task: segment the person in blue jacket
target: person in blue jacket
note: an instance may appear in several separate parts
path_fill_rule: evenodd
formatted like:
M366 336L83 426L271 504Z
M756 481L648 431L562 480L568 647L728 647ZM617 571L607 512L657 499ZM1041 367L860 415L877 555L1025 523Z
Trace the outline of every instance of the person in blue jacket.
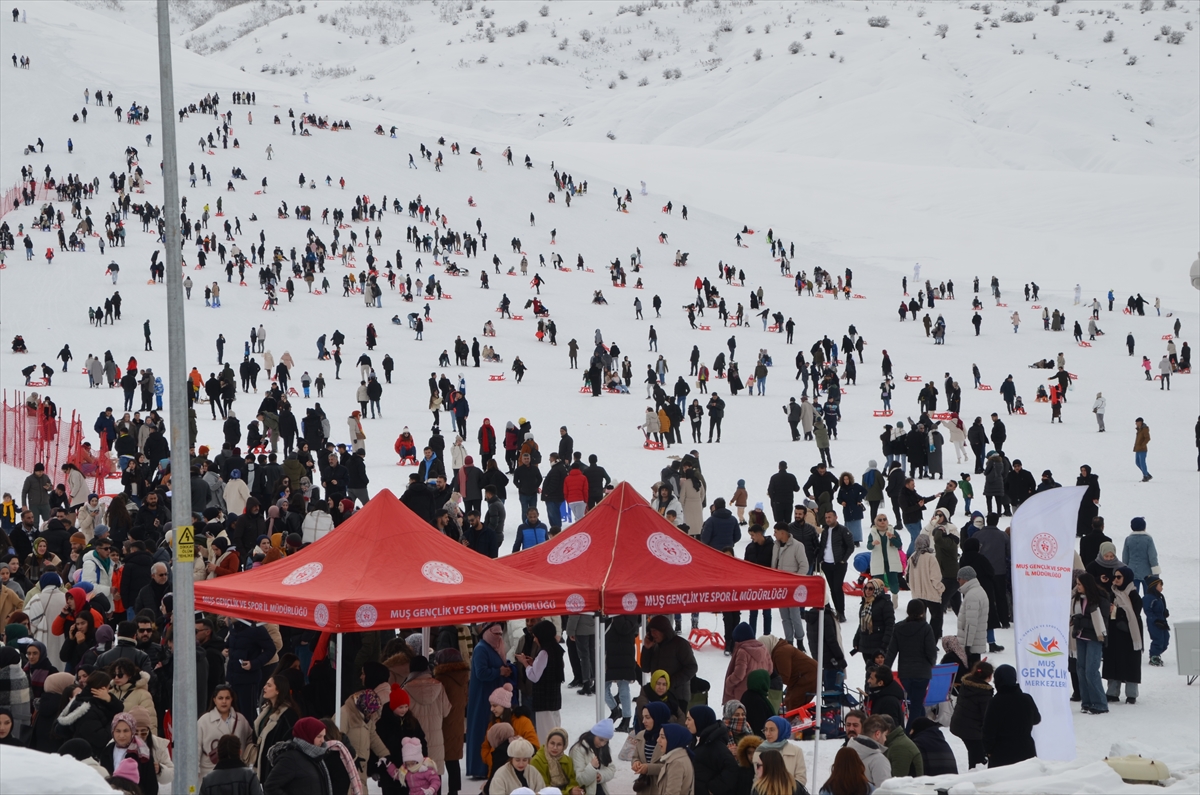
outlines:
M526 514L526 520L518 527L512 551L514 553L533 547L547 540L548 534L548 528L539 518L539 511L535 508L530 508Z
M1146 594L1145 583L1149 577L1161 573L1154 539L1146 531L1146 522L1144 517L1135 517L1130 521L1131 533L1124 542L1121 559L1134 572L1134 585L1144 598Z

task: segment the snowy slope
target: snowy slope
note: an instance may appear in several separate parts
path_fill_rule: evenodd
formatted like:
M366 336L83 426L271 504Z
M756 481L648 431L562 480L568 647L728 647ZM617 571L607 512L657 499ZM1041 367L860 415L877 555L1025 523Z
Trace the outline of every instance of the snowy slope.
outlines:
M582 255L595 274L546 271L542 295L559 327L559 347L536 343L532 321L498 323L497 349L508 363L517 354L531 367L524 384L492 383L468 369L472 435L485 415L497 424L527 416L544 446L565 423L583 452L595 452L613 475L648 489L666 457L639 449L646 333L653 321L674 380L695 343L709 364L733 333L741 361L765 346L776 358L766 400L730 395L722 446L697 445L712 496L728 496L743 477L757 501L781 457L802 474L817 458L809 443L790 444L780 408L793 393L792 349L753 321L747 329L692 332L682 311L698 274L715 279L717 259L746 270L749 289L763 285L768 306L796 319L799 346L856 325L869 344L858 385L849 387L833 461L856 474L879 455L876 382L881 348L889 350L897 371L939 380L949 371L964 385L964 417L1003 411L998 394L969 390L972 362L992 385L1013 373L1031 414L1008 422L1009 448L1035 470L1069 483L1081 462L1095 467L1104 489L1103 512L1119 545L1131 516L1145 515L1161 551L1168 596L1177 619L1196 612L1184 587L1197 573L1192 432L1197 404L1196 379L1180 375L1169 395L1146 383L1122 344L1128 330L1156 363L1174 318L1102 316L1106 336L1087 351L1043 331L1017 293L1023 280L1038 279L1045 304L1087 322L1070 291L1080 281L1086 302L1114 288L1119 299L1138 291L1182 319L1184 340L1194 341L1200 311L1183 274L1196 252L1195 101L1180 99L1195 76L1194 38L1169 46L1174 74L1145 80L1149 114L1179 120L1174 156L1143 162L1133 153L1106 160L1102 144L1076 133L1029 130L1022 141L1072 140L1071 155L1041 156L1031 143L1013 160L979 159L979 152L1004 150L997 129L969 135L906 133L890 152L870 136L889 137L888 90L829 115L799 142L796 118L776 109L796 86L776 72L759 81L769 118L739 125L764 128L755 139L689 137L707 111L742 89L685 71L682 81L636 88L634 75L612 92L693 92L688 101L658 103L688 122L673 130L652 102L599 110L579 100L586 78L540 63L511 74L525 59L460 69L438 61L407 67L402 46L387 51L356 43L388 64L345 58L358 72L340 81L288 84L233 61L241 40L207 57L176 47L176 97L180 105L217 90L232 110L241 148L200 155L194 141L212 125L196 115L179 126L180 158L215 170L214 187L184 188L190 217L223 197L228 216L242 221L241 245L264 231L268 248L300 246L309 227L328 242L318 216L323 207L348 209L355 192L407 201L419 194L461 231L482 220L490 245L466 279L444 278L453 299L436 305L423 343L387 321L412 309L385 292L383 311L366 310L359 299L301 294L272 314L261 312L262 293L223 282L222 309L204 309L201 282L224 274L189 270L197 285L187 311L189 360L206 374L216 368L214 340L222 332L235 359L250 326L265 322L275 359L288 349L301 370L332 376L330 364L315 361L315 338L339 327L347 336L345 379L372 321L381 335L374 361L391 352L400 370L382 399L387 418L365 423L372 488L400 488L408 471L393 466L392 442L405 424L422 440L429 426L423 378L457 336L476 337L504 290L518 307L533 294L524 278L493 275L491 291L480 291L475 269L497 252L507 267L518 262L506 241L519 236L535 270L538 254ZM11 25L11 3L0 3L0 46L33 57L33 70L0 69L0 178L15 183L22 163L102 179L92 215L102 218L112 197L105 175L122 167L125 145L140 147L153 201L159 202L158 123L129 128L94 107L88 125L70 123L85 86L112 88L116 104L157 101L153 42L134 2L124 12L94 11L50 0L30 7L29 25ZM16 390L25 363L47 361L68 341L78 361L49 391L60 406L81 410L86 422L121 396L88 388L77 367L88 352L111 351L162 373L166 370L163 287L144 283L155 239L133 224L127 249L117 251L126 319L116 327L90 328L85 311L114 289L103 272L114 252L60 253L53 266L12 257L0 278L0 332L26 336L30 357L0 351L0 387ZM1094 761L1121 736L1197 756L1199 698L1174 675L1174 648L1164 669L1144 669L1143 697L1108 720L1076 721L1081 761ZM634 396L584 397L566 366L565 341L575 337L586 352L597 327L635 364ZM959 300L938 305L951 330L946 347L932 347L917 323L898 324L899 278L920 261L923 279L954 279ZM796 298L760 239L768 227L796 246L795 268L853 269L860 301ZM1080 378L1065 410L1066 424L1047 428L1048 412L1031 401L1040 375L1026 366L1061 349ZM942 11L887 10L894 24L882 31L843 21L858 7L817 6L854 39L922 29L921 41L941 46L968 24L954 21L944 42L923 27ZM550 95L589 123L548 132L526 123L468 112L474 96L530 114ZM300 105L306 88L315 112L352 120L354 132L293 137L268 119ZM969 282L999 275L1009 309L986 305L982 338L970 336ZM602 268L642 250L646 291L612 289ZM402 239L411 218L388 214L376 255L392 261L400 248L408 274L417 256ZM551 160L592 187L571 204L546 204ZM1152 429L1151 484L1139 484L1131 452L1133 417L1144 416ZM534 4L497 5L497 24L529 19L531 30L488 46L523 47L544 23ZM591 8L609 24L649 24L600 5L552 3L553 15L572 14L572 42ZM920 46L873 45L888 81L920 60ZM358 382L342 380L322 400L339 439ZM679 36L692 42L719 21L696 6L646 11L679 14ZM266 42L332 49L327 27L317 35L299 26ZM447 153L443 172L404 167L421 142ZM484 151L484 170L436 145L438 135ZM280 200L313 204L313 223L274 219ZM663 297L663 319L633 320L634 295ZM1100 389L1108 398L1108 434L1098 435L1087 407ZM227 98L232 90L257 90L253 127ZM573 697L565 717L572 732L589 726L590 701ZM598 120L618 114L637 128L609 142ZM237 6L196 30L247 23L251 8ZM900 383L897 418L915 413L916 386ZM129 42L117 60L90 56L99 40ZM535 169L502 166L498 152L509 142ZM1056 121L1094 131L1098 120L1063 108ZM613 212L612 187L636 193L628 215ZM201 414L200 442L219 445L221 427ZM705 651L701 674L719 680L725 658ZM690 221L658 213L668 199L689 205ZM233 165L251 177L230 195L222 187ZM317 7L270 23L312 26ZM430 7L405 4L417 37ZM1029 120L1040 113L1013 94L1010 112ZM143 353L140 325L149 318L157 350ZM690 252L692 266L679 272L669 266L676 248ZM401 127L397 141L369 134L376 123ZM732 235L746 224L761 232L736 249ZM998 86L1021 75L979 65ZM20 149L41 135L47 153L25 158ZM319 180L316 192L295 188L299 171ZM382 103L345 102L367 90L385 95ZM20 475L5 467L0 488L16 491ZM747 289L726 288L729 304L748 303ZM1015 308L1027 322L1015 336L1006 318ZM256 401L243 397L234 407L245 421ZM27 224L32 214L24 207L3 220ZM34 233L35 253L54 243L50 235ZM769 63L766 56L734 70L739 75ZM1039 8L1036 19L1013 29L1052 23ZM637 196L637 180L647 179L652 196ZM267 196L252 195L263 176L270 182ZM1102 46L1091 15L1085 33ZM603 288L609 307L588 303ZM1130 27L1144 18L1121 9Z

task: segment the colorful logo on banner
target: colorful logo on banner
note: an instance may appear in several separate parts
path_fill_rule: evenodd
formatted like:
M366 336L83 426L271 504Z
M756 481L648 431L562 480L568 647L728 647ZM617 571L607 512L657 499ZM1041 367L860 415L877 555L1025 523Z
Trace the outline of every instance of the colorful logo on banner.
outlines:
M1053 632L1046 636L1039 634L1027 647L1027 652L1042 658L1050 658L1064 656L1063 646Z
M549 553L546 559L549 564L560 565L580 557L590 547L591 539L589 533L584 532L570 536L554 547Z

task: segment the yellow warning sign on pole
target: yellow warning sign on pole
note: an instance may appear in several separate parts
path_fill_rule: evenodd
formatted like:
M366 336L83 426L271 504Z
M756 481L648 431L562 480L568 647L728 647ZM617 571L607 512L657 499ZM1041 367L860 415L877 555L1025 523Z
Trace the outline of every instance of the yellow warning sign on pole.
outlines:
M177 528L175 562L193 562L195 558L194 539L194 527L189 525Z

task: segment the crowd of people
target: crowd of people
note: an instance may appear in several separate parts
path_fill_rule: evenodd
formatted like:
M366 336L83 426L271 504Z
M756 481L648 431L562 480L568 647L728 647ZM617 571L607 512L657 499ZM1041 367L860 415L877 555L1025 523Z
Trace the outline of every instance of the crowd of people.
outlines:
M921 388L917 417L884 425L881 454L860 473L833 468L844 387L856 384L866 342L852 324L838 341L827 334L794 356L800 398L782 406L793 442L814 442L816 463L798 478L785 460L766 484L709 485L696 447L672 460L646 488L656 510L680 532L731 556L747 534L746 561L829 581L828 610L783 610L753 609L721 615L727 668L721 682L703 680L680 614L607 620L605 671L593 670L593 624L574 615L433 628L429 645L415 631L347 633L338 671L319 633L198 613L195 622L201 792L361 794L373 778L384 793L459 793L464 774L493 794L613 795L619 765L635 775L634 791L656 795L866 794L891 777L958 772L944 729L965 744L970 766L1011 764L1037 755L1031 729L1041 718L1013 668L984 659L1003 650L994 633L1012 622L1010 531L1001 522L1031 496L1061 484L1012 456L998 412L964 425L959 382L946 372L943 414L933 382ZM340 527L372 498L366 464L369 421L381 416L395 362L386 354L374 369L375 325L367 323L353 408L335 430L322 404L325 375L313 377L286 352L276 362L262 324L251 328L236 370L217 336L218 371L189 373L189 473L172 473L159 378L132 357L123 369L111 351L84 359L89 386L123 389L123 414L107 408L94 423L100 446L85 468L68 463L57 486L39 464L0 511L0 629L0 741L79 758L128 792L154 793L174 776L164 720L172 705L173 626L171 490L177 475L194 511L197 579L214 579L277 563ZM597 456L578 451L565 425L545 457L527 417L470 427L467 380L429 375L430 437L421 445L406 426L392 446L401 463L415 466L400 500L431 527L493 559L512 541L512 552L545 543L597 505L614 481ZM477 257L489 234L456 231L419 193L405 201L358 194L351 207L320 213L329 235L308 228L300 245L239 242L239 217L209 233L210 206L180 220L199 269L212 258L231 284L253 265L270 310L303 279L310 292L328 293L327 263L365 263L343 279L343 296L361 295L367 308L383 308L383 283L403 301L430 299L408 318L418 341L444 288L440 277L422 272L421 254L450 276L467 274L450 256ZM1089 715L1137 702L1142 660L1160 666L1171 635L1157 552L1144 520L1135 516L1119 557L1099 513L1099 477L1084 464L1075 483L1090 489L1079 511L1070 647L1073 697ZM646 444L681 445L685 415L693 444L720 443L727 402L710 383L764 397L775 362L764 346L743 375L733 335L708 366L694 345L688 373L669 386L665 356L646 365ZM748 327L750 314L790 346L797 326L731 265L718 261L718 278L695 277L696 300L684 307L692 329L709 309L728 327ZM828 733L845 740L825 781L810 781L801 732L785 714L810 704L819 685L847 692ZM147 231L166 238L162 208L130 199L144 183L135 150L109 181L118 197L102 221L109 245L121 244L131 209ZM630 392L635 364L597 329L582 380L593 396ZM899 319L921 320L925 336L942 345L949 330L935 303L954 299L954 282L907 291ZM382 220L389 211L440 227L434 235L407 228L416 256L405 275L402 251L382 252ZM796 295L852 298L853 274L816 269L794 275ZM211 93L178 111L215 120L201 147L228 147L234 121ZM593 696L602 691L611 714L590 726L562 727L564 699ZM101 183L54 177L47 165L46 179L92 233L84 203ZM955 663L954 711L924 704L932 665ZM32 260L32 232L64 227L64 212L47 202L30 228L16 230ZM500 360L493 347L458 337L455 366ZM103 500L86 485L106 460L120 473L120 493ZM336 329L315 342L339 381L346 336ZM1060 352L1047 399L1059 421L1070 377ZM1190 370L1190 347L1170 340L1161 379ZM540 340L556 345L557 327L539 297L530 294ZM789 277L796 250L768 229L769 252ZM1149 427L1139 417L1133 441L1136 463L1146 482ZM884 349L880 390L886 417L892 417L893 361ZM586 184L552 165L555 192L586 196ZM120 318L120 295L89 311L97 328ZM1011 415L1025 410L1010 376L999 389ZM824 682L817 683L816 634L825 619ZM948 439L964 472L948 479L942 449ZM219 443L196 419L204 402L219 425ZM609 269L615 287L626 286L626 267L618 256ZM530 263L513 237L520 264L492 266L525 275ZM319 116L301 114L299 134L327 126ZM205 289L206 306L220 308L220 278ZM1065 330L1066 315L1056 309L1045 330ZM976 485L982 485L986 511L970 510ZM239 418L233 407L240 396L257 407ZM573 338L565 347L574 370L581 345ZM517 523L506 520L510 495L520 504ZM643 270L640 248L627 259L633 274ZM519 383L527 366L515 355L510 365ZM1104 433L1102 393L1091 406ZM255 104L254 93L237 92L233 104ZM648 350L657 354L658 332L650 325ZM861 680L848 661L859 654L864 664ZM635 200L614 190L619 211ZM235 166L227 190L247 177ZM156 251L150 276L163 277ZM335 704L337 678L348 698ZM63 373L75 356L63 346ZM1145 314L1140 294L1129 314ZM510 317L507 293L497 311ZM854 627L844 645L840 623Z

